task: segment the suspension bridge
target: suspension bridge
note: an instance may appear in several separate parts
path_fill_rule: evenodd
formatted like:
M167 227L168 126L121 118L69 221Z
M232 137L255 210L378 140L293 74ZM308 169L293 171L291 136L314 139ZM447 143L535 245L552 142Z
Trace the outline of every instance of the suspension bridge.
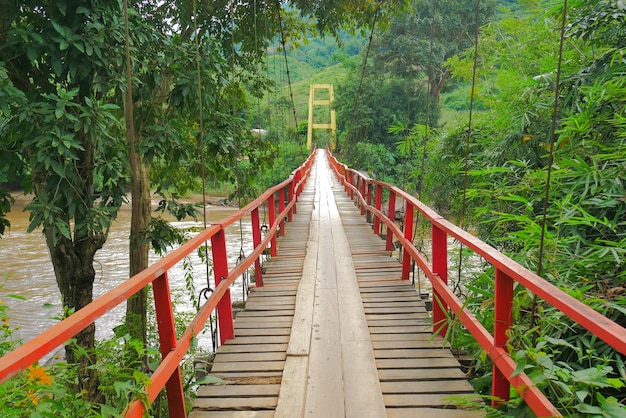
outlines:
M0 359L0 381L6 381L57 348L108 311L152 283L162 362L152 373L145 400L133 400L124 416L140 417L165 388L170 416L199 418L220 417L482 417L481 401L443 338L452 318L463 324L490 357L493 365L491 402L494 406L508 399L513 388L538 416L560 416L559 412L514 361L507 349L508 331L512 325L513 285L523 286L622 353L626 355L626 330L563 292L441 216L401 189L366 177L336 161L329 151L317 150L285 181L271 188L236 213L211 226L139 274ZM449 241L455 239L494 267L495 290L493 301L494 329L488 330L473 316L447 285ZM210 242L214 277L213 291L183 334L176 335L167 271L203 244ZM186 406L180 364L214 311L218 311L219 345L209 375L211 383L200 387L190 412ZM237 266L229 266L226 254L227 227L248 216L251 222L254 250ZM257 279L243 310L233 314L229 287L250 268ZM425 256L413 244L415 215L431 223L431 253ZM410 281L414 263L432 285L432 313L428 312L421 296ZM268 228L262 226L260 213L266 206L269 218ZM404 211L403 223L395 222L396 210ZM401 257L392 256L394 248Z

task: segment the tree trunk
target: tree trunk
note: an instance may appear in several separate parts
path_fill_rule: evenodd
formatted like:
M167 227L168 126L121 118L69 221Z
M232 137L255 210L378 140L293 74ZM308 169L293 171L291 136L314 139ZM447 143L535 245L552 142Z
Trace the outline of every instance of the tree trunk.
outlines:
M132 215L130 239L130 278L148 267L149 259L149 243L141 243L141 234L149 225L151 218L150 172L150 164L137 157L137 172L133 174L137 182L137 195L132 197ZM146 338L147 294L147 289L145 288L139 292L127 301L126 322L127 328L129 333L132 338L141 340L145 342Z
M440 100L441 90L443 89L446 82L450 76L450 72L447 70L443 70L436 76L431 78L430 81L431 96L435 99L435 103L438 105L440 104Z
M63 306L70 312L76 312L91 302L93 298L93 285L95 278L95 271L93 264L95 254L103 245L106 239L105 234L96 234L75 242L62 236L55 246L51 232L45 231L46 242L50 253L57 283L62 296ZM65 345L67 363L78 365L79 378L76 389L86 392L91 401L97 400L99 396L98 386L99 380L94 369L88 367L96 363L95 346L95 324L93 323L76 335L76 346L86 353L81 355L72 344Z

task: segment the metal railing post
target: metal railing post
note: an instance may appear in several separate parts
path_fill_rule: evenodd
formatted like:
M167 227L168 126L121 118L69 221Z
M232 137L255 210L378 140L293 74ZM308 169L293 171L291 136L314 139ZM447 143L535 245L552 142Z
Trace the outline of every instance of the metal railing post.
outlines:
M447 285L448 279L447 235L445 232L433 224L432 227L432 269L433 273L437 274L440 280ZM447 315L448 307L439 293L433 288L433 298L432 302L433 314L433 331L441 335L445 336L448 327L447 320Z
M298 192L296 190L296 186L297 184L295 178L294 179L290 185L289 184L288 201L290 202L293 200L297 201L298 196ZM297 209L295 204L289 212L287 218L289 223L293 221L293 215L297 213Z
M375 206L378 211L380 211L382 206L382 189L383 191L382 185L378 184L376 185L375 198ZM380 220L378 216L374 216L374 225L373 229L375 234L380 234Z
M373 186L369 181L367 184L367 189L366 194L367 192L367 197L366 202L367 200L367 205L370 206L372 205L373 193ZM372 223L372 213L369 209L367 212L366 218L368 223Z
M395 224L395 209L396 195L394 191L390 190L388 206L388 217L391 222ZM393 251L393 234L389 228L387 228L386 245L386 251Z
M251 213L252 234L253 240L253 244L255 249L260 245L261 241L261 231L260 226L259 211L256 207ZM259 256L255 261L255 283L257 287L263 287L263 282L261 261Z
M275 206L275 193L272 193L270 197L267 202L268 204L268 214L270 225L270 229L273 227L276 221ZM270 253L272 257L277 256L277 238L275 233L271 238L271 242Z
M163 359L169 352L176 348L176 332L167 273L166 271L153 282L153 291L157 324L159 335L160 351ZM166 384L167 398L168 406L171 416L186 416L185 404L185 400L180 367L169 377Z
M226 238L224 229L220 229L211 239L215 285L216 288L222 280L228 277L229 272L226 245ZM230 289L227 289L223 297L217 305L220 340L220 345L224 345L225 341L234 338L234 328L233 315L231 301Z
M494 307L494 346L506 348L508 340L508 331L512 324L513 296L513 279L499 269L496 269L495 276ZM503 402L508 401L510 396L510 384L506 376L498 369L494 362L492 374L492 405L497 406Z
M404 232L404 238L410 242L412 242L413 234L413 230L414 208L412 204L407 200L405 200L405 209ZM410 273L411 269L411 264L412 260L407 250L403 248L402 263L402 280L409 280Z
M366 209L366 203L368 200L367 189L367 185L365 179L362 177L359 178L360 185L359 190L364 202L361 206L361 216L365 215Z
M350 188L349 189L349 193L351 200L354 200L354 189L358 185L355 184L355 176L353 172L349 172L350 176L349 177L349 181L350 185L354 187L354 188Z
M279 213L283 212L285 208L285 191L284 187L281 187L279 191ZM284 225L285 223L284 218L280 223L280 236L284 236L285 234L285 230ZM298 177L296 174L295 178L297 178ZM296 181L295 179L293 180Z

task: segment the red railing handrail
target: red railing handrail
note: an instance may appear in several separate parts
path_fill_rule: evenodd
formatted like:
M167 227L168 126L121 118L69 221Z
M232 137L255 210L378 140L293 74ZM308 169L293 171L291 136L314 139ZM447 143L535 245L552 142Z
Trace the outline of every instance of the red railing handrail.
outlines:
M174 416L185 416L185 409L180 378L180 363L191 345L192 338L200 333L211 313L227 299L232 318L229 288L232 283L254 264L257 269L257 286L262 286L259 258L268 245L272 244L272 253L276 251L276 235L283 226L285 219L292 216L296 209L296 203L310 173L315 156L315 150L300 167L293 171L288 179L266 191L243 208L202 231L182 245L141 272L96 299L86 306L0 358L0 383L4 382L25 369L67 341L103 315L138 292L149 284L153 283L162 356L162 362L151 376L151 385L147 388L148 402L153 402L165 386L168 390L168 403ZM222 277L216 277L216 286L212 293L179 339L175 337L167 274L171 268L204 243L210 240L215 248L216 236L224 240L226 228L249 214L258 225L258 209L267 203L273 209L276 195L284 197L287 190L289 204L280 203L282 209L278 215L270 214L270 225L264 239L256 241L253 252L230 271L225 256L219 260L213 259L214 270L222 269L228 272ZM141 417L145 407L141 400L135 400L129 405L125 417ZM221 314L219 320L220 334L233 335L232 322L224 322ZM164 337L161 327L172 335ZM163 338L172 340L164 345Z
M404 252L403 259L414 260L432 284L434 297L439 303L433 300L433 318L435 330L444 331L446 326L436 320L438 310L449 309L455 314L494 362L493 394L501 399L507 400L511 384L538 416L562 416L524 372L512 376L517 366L506 348L507 332L512 320L513 281L517 282L585 328L622 354L626 356L626 329L558 288L471 234L447 220L413 196L397 187L381 181L371 179L341 163L327 150L328 159L333 170L352 198L356 199L363 212L367 211L375 216L374 229L380 228L380 223L386 224L388 249L393 236L400 243ZM461 300L447 287L447 265L440 273L434 270L435 258L442 258L441 254L436 255L435 240L433 235L433 265L412 244L412 222L414 209L430 221L434 233L445 234L441 245L445 248L446 236L451 236L493 265L496 271L496 289L494 296L496 330L491 334L464 305ZM385 188L390 194L390 214L397 196L405 201L405 230L401 231L394 221L382 212L382 193ZM372 207L372 190L376 190L375 202ZM439 312L439 319L446 318Z

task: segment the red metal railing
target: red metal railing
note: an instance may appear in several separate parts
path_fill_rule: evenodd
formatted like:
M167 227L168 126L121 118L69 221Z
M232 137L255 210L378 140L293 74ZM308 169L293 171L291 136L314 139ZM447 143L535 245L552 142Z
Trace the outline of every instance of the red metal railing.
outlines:
M338 161L327 151L330 165L352 199L356 199L363 215L366 211L374 216L373 228L376 235L381 233L381 223L387 226L386 248L391 251L394 237L402 245L402 279L409 280L411 260L415 262L431 282L433 290L433 331L445 334L447 325L446 310L456 315L493 361L492 393L495 406L502 400L509 400L511 384L537 415L543 417L562 416L525 373L513 375L517 365L506 349L508 331L512 324L513 296L513 283L517 282L562 312L621 353L626 355L626 329L575 299L474 236L449 222L417 199L400 189L387 183L369 179ZM495 268L494 317L494 331L490 333L447 286L448 261L447 237L452 237L482 257ZM432 263L412 245L414 211L419 213L430 222L432 231ZM403 199L405 217L403 231L395 223L396 202ZM382 212L383 191L389 192L387 212L392 218Z
M0 359L0 384L22 371L71 338L97 319L148 285L152 282L162 361L151 376L151 385L146 388L149 402L153 402L165 386L170 414L176 417L186 416L180 367L180 363L188 350L194 337L200 333L211 313L217 308L220 343L235 337L229 286L250 267L255 266L256 286L263 286L260 256L270 244L271 255L277 255L276 234L284 234L285 219L290 220L296 211L296 202L310 173L315 154L313 152L302 166L295 170L287 180L269 189L248 205L198 234L186 243L146 269L49 329ZM168 270L207 241L211 242L215 283L215 289L180 338L176 339L168 278ZM251 216L254 251L233 269L229 269L226 253L226 228L247 216ZM265 237L261 239L259 209L264 203L268 205L269 228ZM129 404L125 417L142 417L146 406L138 399ZM279 204L279 214L276 216L276 198Z

